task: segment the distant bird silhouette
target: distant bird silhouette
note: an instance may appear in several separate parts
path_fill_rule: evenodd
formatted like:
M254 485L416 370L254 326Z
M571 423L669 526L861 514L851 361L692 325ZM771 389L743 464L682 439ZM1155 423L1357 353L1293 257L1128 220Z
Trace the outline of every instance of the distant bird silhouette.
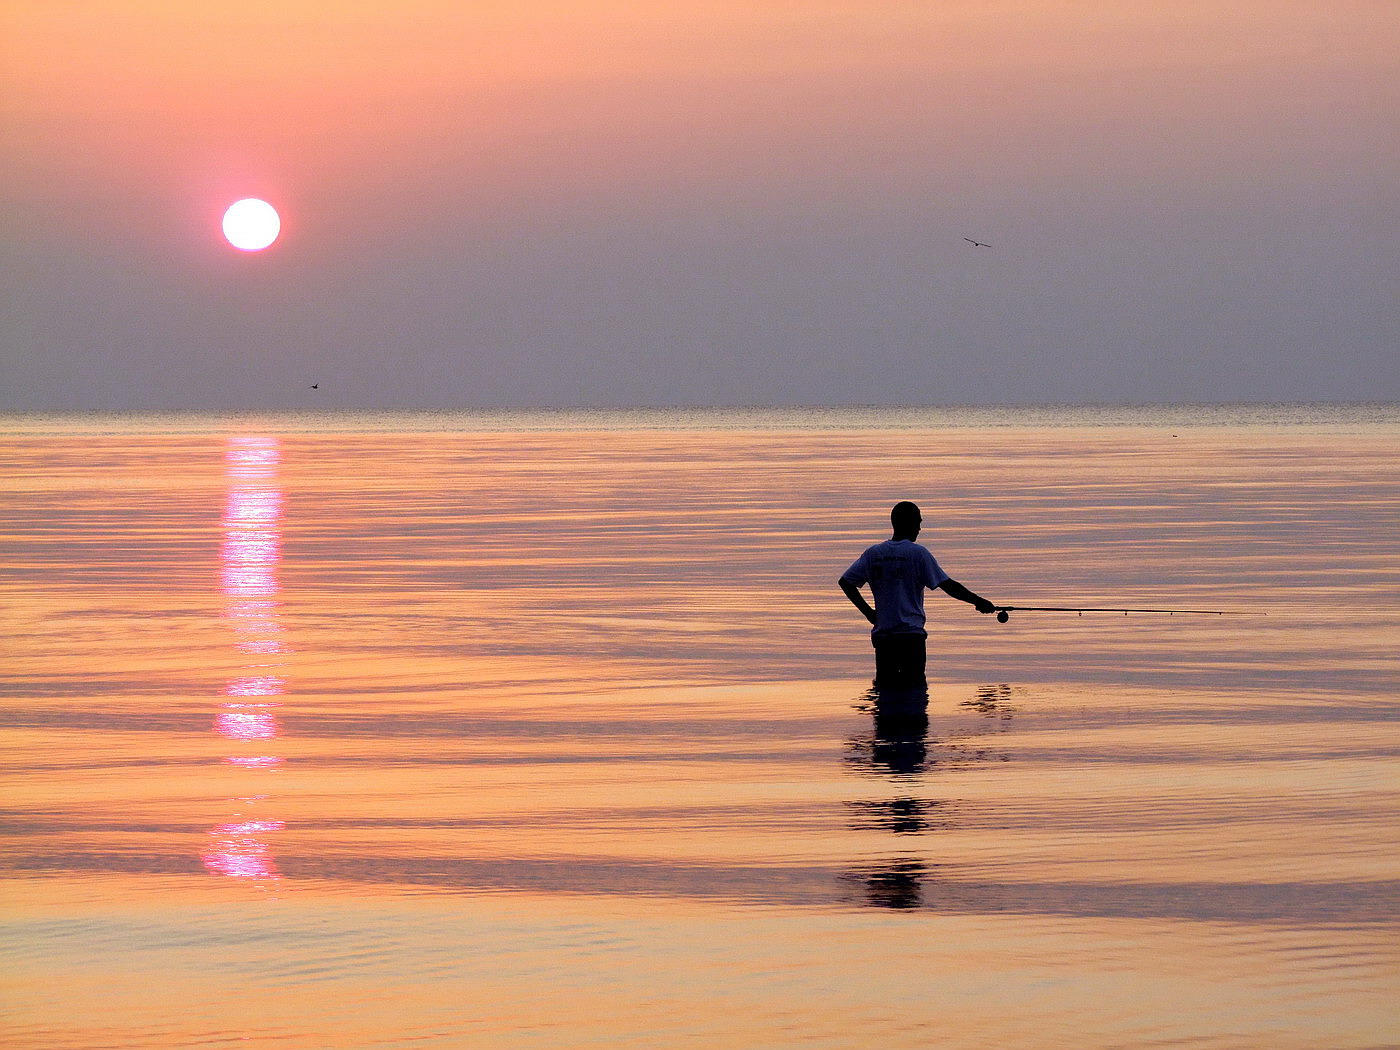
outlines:
M970 238L964 237L963 239L975 247L990 247L990 245L984 242L977 241Z
M319 385L320 384L312 384L310 388L314 390L318 389Z

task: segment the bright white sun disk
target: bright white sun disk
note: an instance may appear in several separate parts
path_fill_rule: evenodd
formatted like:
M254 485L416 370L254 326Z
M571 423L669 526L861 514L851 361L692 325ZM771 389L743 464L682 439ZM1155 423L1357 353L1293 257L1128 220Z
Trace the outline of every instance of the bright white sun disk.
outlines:
M224 234L230 244L241 250L250 252L264 250L277 239L280 231L280 219L275 209L265 201L255 198L246 198L233 203L224 214L222 225Z

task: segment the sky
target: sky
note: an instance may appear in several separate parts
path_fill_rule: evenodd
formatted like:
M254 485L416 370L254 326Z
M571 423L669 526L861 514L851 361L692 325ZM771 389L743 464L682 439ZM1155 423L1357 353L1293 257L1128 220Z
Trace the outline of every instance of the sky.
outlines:
M6 0L0 11L0 410L100 410L1400 400L1400 2L1379 0L405 0ZM265 197L282 214L282 237L265 253L239 253L220 234L223 209L245 196Z

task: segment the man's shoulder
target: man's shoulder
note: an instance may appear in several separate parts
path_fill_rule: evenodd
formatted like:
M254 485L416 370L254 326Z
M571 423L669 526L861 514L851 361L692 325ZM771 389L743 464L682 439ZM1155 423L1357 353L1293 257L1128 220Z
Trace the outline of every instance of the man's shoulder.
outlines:
M908 540L891 540L883 541L869 547L865 553L870 556L881 555L898 555L921 558L933 556L926 547L914 541Z

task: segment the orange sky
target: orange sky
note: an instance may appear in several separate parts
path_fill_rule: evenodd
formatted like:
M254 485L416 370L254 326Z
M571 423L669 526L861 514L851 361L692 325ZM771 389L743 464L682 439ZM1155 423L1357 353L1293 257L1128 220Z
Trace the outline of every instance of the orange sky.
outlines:
M156 255L219 249L200 237L232 198L266 195L284 212L284 252L296 245L327 260L364 246L523 223L650 224L688 200L695 225L887 221L902 229L943 221L988 238L1048 217L1108 236L1129 216L1151 218L1155 229L1193 221L1218 227L1222 210L1271 209L1273 223L1311 209L1324 236L1328 200L1388 222L1397 179L1400 7L1391 0L930 0L889 2L754 0L462 3L458 0L398 3L219 0L62 3L10 0L1 14L6 221L16 239L61 246L97 231Z
M1134 154L1156 159L1172 128L1198 122L1191 144L1219 148L1214 135L1248 121L1276 122L1278 134L1306 132L1309 116L1368 110L1388 100L1353 93L1394 58L1395 9L1384 0L1368 3L1068 2L881 3L876 17L867 3L595 2L510 4L317 2L143 2L56 4L46 0L14 0L5 7L6 120L12 161L39 183L72 182L74 192L114 184L217 183L232 174L298 194L318 185L446 168L487 190L500 182L553 180L551 158L567 152L570 176L627 181L796 172L833 137L861 148L842 150L841 166L900 172L929 166L905 135L945 136L935 148L958 165L976 164L967 153L992 147L1004 158L1050 113L1074 107L1069 134L1128 133ZM1344 21L1332 16L1339 5L1355 15Z

